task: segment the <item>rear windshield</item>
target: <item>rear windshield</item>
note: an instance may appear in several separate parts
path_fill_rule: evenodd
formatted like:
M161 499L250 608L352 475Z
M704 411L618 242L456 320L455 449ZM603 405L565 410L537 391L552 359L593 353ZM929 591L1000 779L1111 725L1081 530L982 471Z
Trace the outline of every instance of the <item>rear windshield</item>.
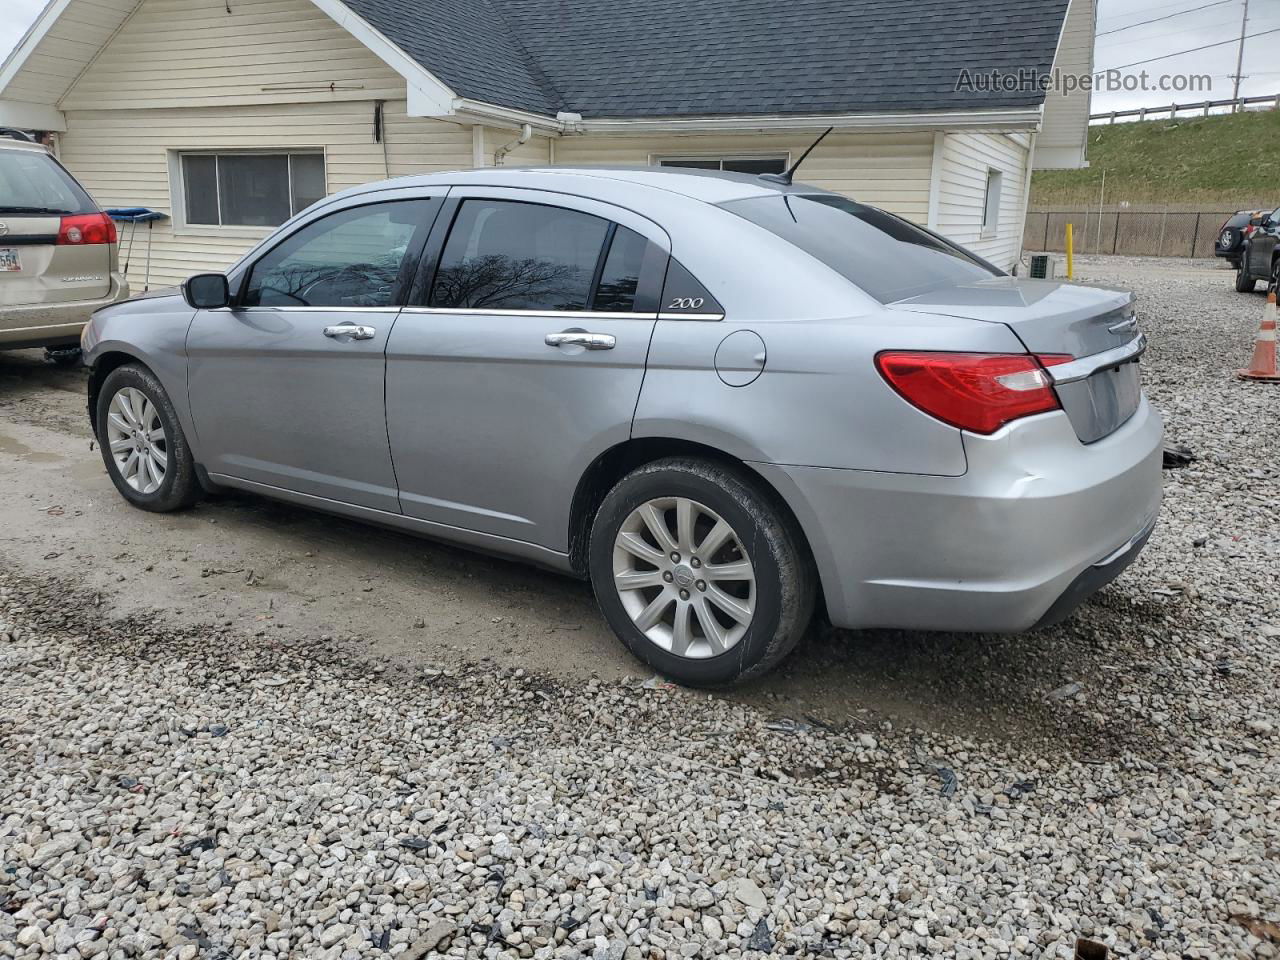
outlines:
M93 213L97 211L96 205L70 175L48 154L31 150L0 150L0 214L56 215Z
M997 269L950 242L882 210L833 195L794 195L752 198L724 203L723 208L771 231L826 264L881 303L891 303L950 285L1002 275Z

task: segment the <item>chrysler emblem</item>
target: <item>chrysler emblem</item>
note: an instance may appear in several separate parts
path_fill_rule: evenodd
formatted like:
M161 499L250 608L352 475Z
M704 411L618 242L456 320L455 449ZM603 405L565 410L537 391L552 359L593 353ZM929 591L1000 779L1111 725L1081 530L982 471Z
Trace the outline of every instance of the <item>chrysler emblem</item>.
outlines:
M0 221L0 236L5 236L8 234L9 230L8 224Z

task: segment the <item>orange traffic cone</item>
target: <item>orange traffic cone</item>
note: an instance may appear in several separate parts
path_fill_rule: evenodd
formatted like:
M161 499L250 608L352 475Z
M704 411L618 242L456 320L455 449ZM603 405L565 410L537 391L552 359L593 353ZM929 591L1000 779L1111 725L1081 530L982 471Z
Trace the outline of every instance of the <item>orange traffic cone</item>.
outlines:
M1280 370L1277 363L1277 344L1276 340L1277 318L1277 301L1276 292L1272 291L1268 296L1263 318L1256 340L1252 363L1249 369L1238 371L1238 376L1243 379L1270 382L1280 382Z

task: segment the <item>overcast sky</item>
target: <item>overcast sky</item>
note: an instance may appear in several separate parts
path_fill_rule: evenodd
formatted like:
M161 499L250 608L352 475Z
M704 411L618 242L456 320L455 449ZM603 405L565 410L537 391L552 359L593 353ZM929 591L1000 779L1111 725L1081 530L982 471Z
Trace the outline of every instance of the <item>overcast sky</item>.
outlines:
M1095 63L1099 71L1239 37L1244 0L1163 0L1098 0L1099 18ZM1145 105L1156 106L1176 102L1226 98L1232 95L1232 81L1228 75L1235 71L1238 43L1231 42L1196 52L1190 52L1123 71L1133 74L1146 69L1156 81L1163 74L1206 74L1211 77L1212 93L1172 93L1167 91L1094 93L1093 113ZM1246 49L1242 95L1264 95L1280 92L1280 32L1248 40ZM0 18L0 61L6 56L44 6L44 0L0 0L5 15ZM1249 0L1248 33L1280 29L1280 0ZM1153 24L1141 22L1182 12L1191 11Z

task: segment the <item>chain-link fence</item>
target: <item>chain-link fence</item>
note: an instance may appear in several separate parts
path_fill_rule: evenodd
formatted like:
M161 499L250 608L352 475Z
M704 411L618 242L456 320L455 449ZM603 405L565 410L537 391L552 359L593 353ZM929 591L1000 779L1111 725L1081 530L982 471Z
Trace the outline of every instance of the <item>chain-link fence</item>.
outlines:
M1200 258L1214 256L1214 245L1224 223L1235 212L1219 210L1191 211L1130 211L1105 208L1101 211L1030 211L1027 216L1023 247L1029 251L1065 252L1067 223L1073 224L1073 240L1076 253Z

